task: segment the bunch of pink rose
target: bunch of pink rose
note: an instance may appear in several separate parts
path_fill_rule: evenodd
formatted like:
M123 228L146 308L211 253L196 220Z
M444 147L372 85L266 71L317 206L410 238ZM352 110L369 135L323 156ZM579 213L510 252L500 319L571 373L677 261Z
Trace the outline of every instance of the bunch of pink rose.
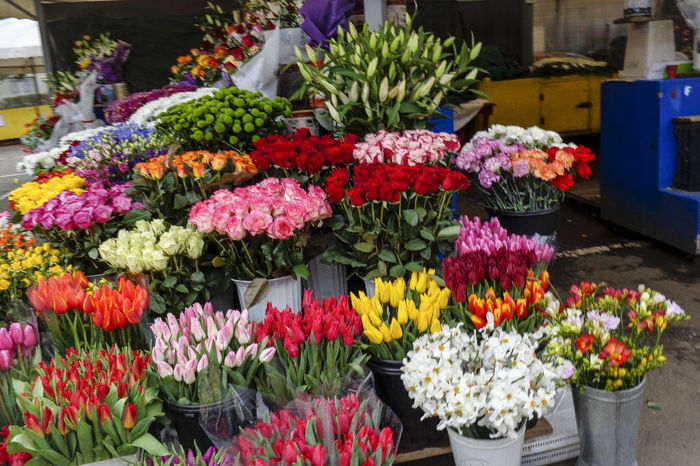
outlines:
M225 235L224 240L230 240L230 244L222 247L222 252L230 259L229 263L233 276L240 279L269 278L275 272L286 274L293 272L302 273L299 268L304 262L303 245L308 241L309 227L331 216L332 212L325 190L312 184L305 191L296 180L289 178L268 178L254 185L229 191L224 189L216 191L209 199L197 203L191 208L189 220L201 233Z
M353 154L354 159L360 163L380 163L391 162L401 165L433 165L443 161L448 152L456 153L460 148L460 142L456 135L443 132L437 133L431 131L418 129L399 132L389 132L382 130L376 133L372 133L365 136L364 142L356 144Z
M186 399L192 404L199 404L200 396L198 379L209 378L209 371L220 371L221 386L212 388L219 388L223 397L227 392L229 383L242 387L250 387L262 364L269 362L275 355L275 347L267 347L267 340L258 344L254 341L253 324L249 319L247 310L214 311L210 303L203 305L196 303L182 311L179 318L169 312L165 319L157 318L150 327L155 340L151 355L160 379L161 390L169 400L181 403Z
M23 325L14 321L8 328L4 327L0 328L0 426L6 426L16 424L22 424L22 413L15 401L15 395L12 380L14 379L25 382L29 382L32 369L32 362L35 347L38 343L36 329L32 324Z
M363 465L381 466L393 464L396 452L396 445L401 433L401 425L393 418L394 426L380 421L384 407L380 401L373 397L359 397L353 393L338 399L315 398L309 401L301 400L292 409L293 414L284 409L271 414L269 422L259 422L253 427L245 428L237 438L243 464L253 466L275 464L323 466L329 464L336 464L340 466Z

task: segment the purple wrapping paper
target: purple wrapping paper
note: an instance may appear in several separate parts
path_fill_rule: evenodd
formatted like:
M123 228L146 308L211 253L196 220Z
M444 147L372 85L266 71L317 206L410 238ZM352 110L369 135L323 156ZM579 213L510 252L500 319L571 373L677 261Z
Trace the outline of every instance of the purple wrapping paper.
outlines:
M118 44L113 54L109 57L103 59L96 63L95 68L98 74L96 79L100 82L105 83L117 83L122 81L123 73L123 65L127 60L131 50L131 45L122 41L118 41Z
M348 13L353 10L358 2L358 0L307 0L300 9L300 13L304 20L301 27L304 31L311 38L310 45L315 46L325 44L326 40L336 36L338 26L341 25L345 30L347 23Z

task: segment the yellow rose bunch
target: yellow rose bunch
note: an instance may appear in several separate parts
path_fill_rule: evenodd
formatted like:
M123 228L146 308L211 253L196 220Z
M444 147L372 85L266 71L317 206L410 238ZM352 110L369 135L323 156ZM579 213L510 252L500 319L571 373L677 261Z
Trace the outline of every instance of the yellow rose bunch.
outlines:
M55 176L42 183L36 181L28 182L11 192L9 199L14 210L19 212L23 215L33 209L41 206L49 200L64 191L70 191L80 195L85 192L84 185L84 179L72 173L67 173L61 176Z
M413 272L408 284L401 278L390 281L384 281L379 278L375 279L375 295L371 298L361 291L358 295L350 294L353 307L361 318L364 334L370 343L369 351L373 356L384 359L399 360L404 358L418 336L427 331L434 333L441 331L441 312L448 307L451 296L449 288L443 288L431 277L436 271L423 269L420 274Z
M66 255L59 250L51 247L47 242L27 248L20 248L4 251L0 256L0 306L3 310L3 314L11 304L12 300L22 298L27 288L40 279L60 275L66 271L72 271L72 266L67 264Z

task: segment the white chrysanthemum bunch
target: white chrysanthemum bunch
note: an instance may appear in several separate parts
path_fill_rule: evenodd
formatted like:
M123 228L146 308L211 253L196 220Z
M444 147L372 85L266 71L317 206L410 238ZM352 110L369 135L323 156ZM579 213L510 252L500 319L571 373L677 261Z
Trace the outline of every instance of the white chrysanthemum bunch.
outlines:
M204 243L202 234L191 227L167 226L161 218L149 222L142 220L137 221L134 230L119 230L117 238L112 238L102 243L98 248L101 258L110 264L112 268L119 270L127 270L133 273L138 273L146 271L158 271L165 270L171 258L180 255L193 259L197 259L202 255Z
M134 112L128 120L130 124L136 124L142 127L151 127L155 125L156 118L171 107L176 105L203 97L212 95L218 88L202 88L195 91L178 93L157 99L147 103Z
M467 144L466 143L461 152L470 152L473 148L473 142L481 138L492 140L500 140L506 145L520 144L529 148L543 150L551 146L564 147L570 146L576 148L576 144L564 144L560 135L556 132L547 130L537 127L524 128L517 126L506 126L497 124L490 127L486 130L477 132Z
M424 418L436 416L440 419L438 430L450 427L466 436L480 438L516 437L521 425L535 413L541 415L554 398L557 386L561 383L560 370L551 363L541 361L535 354L538 343L537 337L529 334L521 335L516 332L507 332L498 326L480 339L473 333L466 333L460 324L456 327L444 327L440 332L425 335L416 340L412 349L404 361L402 380L415 406L424 410Z

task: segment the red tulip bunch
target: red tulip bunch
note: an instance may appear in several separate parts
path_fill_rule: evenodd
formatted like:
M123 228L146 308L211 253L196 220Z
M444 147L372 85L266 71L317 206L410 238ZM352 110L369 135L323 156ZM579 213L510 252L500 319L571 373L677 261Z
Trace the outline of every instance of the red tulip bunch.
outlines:
M395 458L396 448L393 437L399 435L389 426L382 427L373 420L378 419L369 408L370 399L360 400L354 393L339 399L330 399L318 398L311 400L310 405L299 417L285 410L272 414L268 422L259 422L253 427L246 428L238 437L237 442L242 454L243 464L258 466L277 464L302 464L316 466L331 464L346 466L353 464L371 466L391 465ZM375 414L383 408L379 401L374 408Z
M98 287L90 283L81 271L71 273L67 272L58 277L51 277L47 280L41 279L27 291L27 295L38 316L45 321L61 353L71 347L91 349L116 345L123 347L129 346L142 348L144 344L140 330L137 325L149 304L147 287L123 278L119 279L117 288L113 288L107 283Z
M12 426L7 444L8 453L25 452L47 464L81 464L134 454L140 447L156 454L165 448L148 431L149 425L162 413L157 387L149 385L147 369L150 365L150 356L136 351L112 349L85 353L70 348L64 357L56 357L48 364L41 362L37 368L38 375L31 384L27 383L18 398L25 420L25 426Z
M320 137L312 136L307 128L299 128L293 136L273 135L259 139L254 143L255 149L250 155L255 165L269 176L278 177L291 177L296 179L304 186L309 184L322 185L332 168L351 164L353 160L353 151L358 137L349 133L345 135L343 140L337 140L328 135Z
M302 305L303 313L294 314L289 307L281 311L268 304L265 321L255 327L256 342L263 343L267 337L267 344L275 346L278 356L271 364L267 365L265 378L259 381L258 389L277 403L285 403L292 399L295 393L306 391L334 395L338 393L346 382L356 374L363 374L362 366L367 360L356 343L363 330L359 316L351 307L348 296L333 297L318 301L308 289L304 294Z

